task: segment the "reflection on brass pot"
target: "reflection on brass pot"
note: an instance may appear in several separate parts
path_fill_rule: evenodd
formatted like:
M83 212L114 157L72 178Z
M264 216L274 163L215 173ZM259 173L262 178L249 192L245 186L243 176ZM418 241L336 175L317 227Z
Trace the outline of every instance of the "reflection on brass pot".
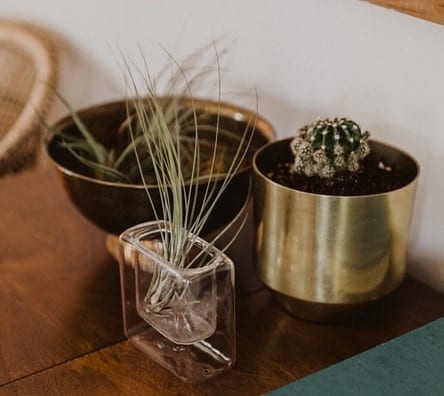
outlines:
M362 306L370 304L391 292L400 284L405 274L408 238L419 167L413 158L393 147L375 141L371 141L372 151L389 163L394 163L404 171L405 185L398 189L384 193L362 196L332 196L307 193L285 187L274 182L266 176L279 160L293 160L289 146L290 138L268 144L257 152L253 161L255 181L256 264L258 273L264 284L274 291L278 300L289 312L308 319L324 321L344 319L361 310Z
M102 229L116 235L133 225L156 219L147 197L144 185L129 184L99 180L69 152L67 148L60 144L60 135L54 135L46 142L46 150L57 170L69 197L83 215ZM206 122L215 124L218 111L220 116L219 122L220 128L239 134L243 133L248 123L256 119L255 134L251 145L255 150L274 139L275 131L268 121L245 109L225 103L195 98L180 98L180 104L192 106L198 111L204 111L208 116ZM106 147L110 147L115 140L119 127L127 117L127 108L125 100L93 106L78 112L79 116L95 137ZM216 207L207 222L205 232L212 232L233 219L241 209L247 197L251 166L241 170L232 180L220 198ZM54 129L70 134L78 135L79 133L71 117L67 116L54 125ZM160 197L157 190L157 185L149 185L155 207L160 208ZM206 188L203 184L200 189L201 196L205 194ZM221 179L214 182L221 183Z

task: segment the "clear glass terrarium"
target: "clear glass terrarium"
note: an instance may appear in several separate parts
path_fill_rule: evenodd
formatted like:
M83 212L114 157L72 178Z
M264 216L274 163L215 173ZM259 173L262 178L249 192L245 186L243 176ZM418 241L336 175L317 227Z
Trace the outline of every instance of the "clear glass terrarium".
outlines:
M128 339L155 361L184 381L200 382L219 374L232 366L235 360L235 318L234 295L234 269L232 261L222 252L204 240L190 233L191 248L186 254L185 265L181 268L165 259L164 251L172 231L168 223L155 221L141 224L131 228L120 235L120 269L124 330Z

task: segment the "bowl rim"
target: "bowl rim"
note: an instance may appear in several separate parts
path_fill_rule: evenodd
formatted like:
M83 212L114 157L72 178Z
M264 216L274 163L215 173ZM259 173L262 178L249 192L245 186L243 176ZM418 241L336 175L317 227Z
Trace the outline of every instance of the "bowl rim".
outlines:
M274 126L266 119L257 113L237 105L223 101L217 101L212 99L201 97L176 96L181 103L188 103L196 105L197 108L202 108L212 111L218 111L221 116L229 117L237 121L246 121L252 117L256 117L255 124L255 134L259 129L267 141L266 146L276 139L276 132ZM137 190L151 188L158 188L158 184L134 184L102 180L73 171L65 167L55 160L51 154L51 147L60 137L57 133L53 133L44 139L44 144L46 153L52 163L58 171L68 176L101 185L119 188L129 188ZM114 107L125 106L131 98L127 99L119 99L107 101L80 108L76 113L82 115L88 114L101 109L105 110ZM58 119L52 124L54 129L58 128L63 128L72 123L72 117L68 114ZM252 158L251 165L239 170L237 175L250 171L253 167L253 161L254 153ZM167 99L172 96L159 96L158 99ZM215 178L209 180L217 181L221 178ZM257 152L262 147L258 147ZM202 179L204 181L209 179Z

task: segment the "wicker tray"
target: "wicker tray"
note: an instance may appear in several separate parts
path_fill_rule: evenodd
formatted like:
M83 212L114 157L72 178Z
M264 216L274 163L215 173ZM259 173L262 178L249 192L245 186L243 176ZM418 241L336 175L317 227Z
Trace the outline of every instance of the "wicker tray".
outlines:
M48 33L30 24L0 19L0 175L20 170L34 162L39 146L42 130L39 117L46 115L53 93L52 87L56 84L57 71L56 51Z

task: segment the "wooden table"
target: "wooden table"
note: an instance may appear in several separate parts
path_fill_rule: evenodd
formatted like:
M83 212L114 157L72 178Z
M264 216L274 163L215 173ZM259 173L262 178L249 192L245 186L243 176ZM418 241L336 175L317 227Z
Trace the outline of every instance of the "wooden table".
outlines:
M245 260L237 258L237 363L231 371L208 382L197 385L185 384L151 361L124 338L122 329L118 266L104 248L105 234L82 217L68 200L53 170L44 160L36 169L0 179L0 395L258 395L310 374L438 318L444 315L444 296L410 278L379 307L360 320L344 324L324 325L306 322L289 316L278 307L255 277L248 254L244 253ZM245 232L238 246L252 246L252 233Z

